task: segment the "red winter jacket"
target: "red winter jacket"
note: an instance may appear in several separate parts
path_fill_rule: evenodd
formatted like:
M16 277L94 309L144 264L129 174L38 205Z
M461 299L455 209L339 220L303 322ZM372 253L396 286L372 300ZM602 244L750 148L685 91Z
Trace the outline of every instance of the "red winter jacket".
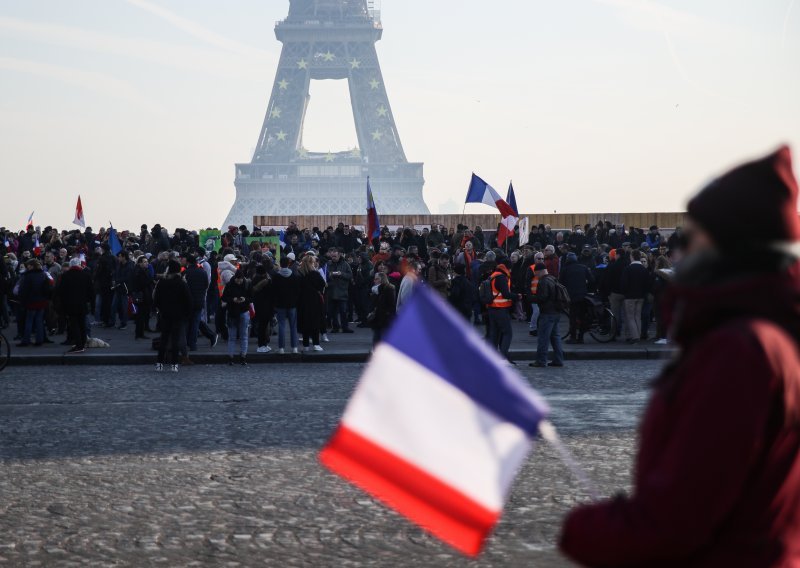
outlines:
M685 352L658 380L640 428L640 447L635 466L635 487L633 495L577 508L566 519L559 546L567 556L586 566L699 567L800 567L800 264L785 273L729 280L726 284L674 291L675 338Z

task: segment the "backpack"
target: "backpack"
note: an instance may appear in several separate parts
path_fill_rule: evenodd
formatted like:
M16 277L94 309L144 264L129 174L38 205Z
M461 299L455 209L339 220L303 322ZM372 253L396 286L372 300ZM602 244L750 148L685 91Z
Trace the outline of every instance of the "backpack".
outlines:
M568 309L570 306L571 300L567 288L561 283L556 280L555 282L554 295L553 301L556 308L561 311Z
M487 305L491 304L494 300L494 294L492 290L492 280L497 276L485 279L481 282L478 289L478 299L482 305Z

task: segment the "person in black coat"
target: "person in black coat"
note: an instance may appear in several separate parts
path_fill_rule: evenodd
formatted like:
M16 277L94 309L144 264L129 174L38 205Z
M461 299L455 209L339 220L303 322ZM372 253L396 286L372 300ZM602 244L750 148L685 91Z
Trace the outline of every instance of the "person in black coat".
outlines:
M474 286L465 275L466 271L466 267L461 264L453 265L455 276L451 282L448 299L451 305L469 321L470 321L473 306L477 298L477 292Z
M148 259L144 256L140 256L136 263L132 280L131 289L131 293L137 309L135 321L135 339L142 339L146 338L145 331L149 331L149 319L152 307L153 278L151 275Z
M297 307L300 295L299 278L289 267L289 260L285 256L280 259L280 268L273 278L273 285L274 291L273 295L278 322L278 353L283 355L285 344L285 329L287 320L289 324L290 342L293 354L298 352L297 324ZM343 260L342 264L347 265Z
M111 318L111 309L113 294L112 285L116 263L114 256L111 253L108 243L103 243L102 248L102 253L94 264L93 281L96 296L95 319L107 327L112 327Z
M192 312L189 323L187 335L187 346L190 351L197 351L197 341L199 333L208 339L212 347L216 344L217 336L206 323L203 318L210 281L208 274L202 266L198 264L198 258L194 255L190 254L186 256L186 269L184 275L192 297Z
M192 312L192 298L187 284L181 276L181 267L179 261L169 260L167 272L157 283L153 295L153 305L159 311L161 335L158 352L157 371L162 371L166 362L167 347L169 347L171 360L170 371L178 372L179 351L181 340L181 334L185 332L185 328Z
M252 286L251 281L247 279L244 268L239 268L225 287L221 300L227 311L229 365L233 364L234 356L238 346L240 364L246 367L246 356L248 347L250 316L250 304L252 300Z
M128 296L131 288L134 271L134 263L130 260L128 252L123 250L117 254L117 264L114 272L113 279L112 288L114 292L111 309L110 318L110 326L113 327L115 317L119 314L120 322L119 330L127 328L128 314Z
M569 253L559 275L559 281L566 287L570 297L570 305L569 312L570 320L569 339L566 343L583 343L587 320L586 313L587 305L585 299L590 289L594 288L594 277L589 269L584 265L579 263L574 253Z
M266 261L269 265L261 263L256 266L252 284L253 302L255 310L257 342L258 342L257 353L268 353L271 349L269 343L272 330L271 326L274 313L272 281L272 276L269 274L271 266L271 261Z
M94 294L91 275L90 271L82 267L80 259L74 257L70 262L70 267L62 275L56 292L63 312L68 322L68 338L75 344L66 352L70 354L84 352L87 334L86 319Z
M642 338L641 315L645 298L650 291L651 281L650 273L642 264L642 252L634 248L631 252L631 262L622 273L621 282L621 290L625 298L624 304L625 308L625 324L628 343L636 343Z
M297 322L298 330L302 335L303 350L323 351L320 345L321 324L324 314L324 294L326 283L318 269L318 262L315 256L309 254L304 257L298 270L300 292L299 296Z
M373 304L373 315L371 323L373 330L373 346L380 342L385 331L390 325L396 314L396 290L394 286L390 284L387 275L383 272L376 272L373 279L374 284L371 292L371 296Z

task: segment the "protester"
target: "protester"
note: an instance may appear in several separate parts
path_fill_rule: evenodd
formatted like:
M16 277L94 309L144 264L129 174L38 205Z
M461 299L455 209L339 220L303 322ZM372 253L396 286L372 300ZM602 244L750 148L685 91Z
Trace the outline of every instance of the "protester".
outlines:
M795 566L800 558L800 356L800 226L797 182L791 171L790 151L785 147L763 159L741 165L713 181L690 201L683 238L686 255L677 268L674 287L667 293L666 306L673 339L680 346L679 357L657 378L640 429L632 495L581 506L570 513L565 522L559 546L573 560L586 566ZM743 218L757 228L744 243L740 231Z
M90 272L82 267L80 258L72 258L69 263L69 269L63 272L57 290L57 294L59 298L61 307L67 318L69 328L68 335L68 342L74 342L73 346L66 352L70 354L84 353L87 335L87 317L94 294Z
M407 302L414 288L417 284L421 265L418 261L413 261L408 264L408 268L402 279L397 296L396 310L399 311L402 305Z
M584 335L587 330L586 322L587 318L586 309L587 311L586 297L595 284L592 272L584 265L579 263L577 257L574 253L568 253L559 275L558 279L566 288L570 298L569 313L569 337L567 344L584 344Z
M488 339L491 345L499 351L502 356L511 362L509 358L509 351L512 338L512 332L510 312L515 298L510 289L510 272L506 262L501 262L490 276L490 281L492 300L487 306L488 316Z
M642 263L642 255L640 250L632 250L630 254L631 262L622 273L620 284L621 291L625 298L624 307L627 341L629 343L638 343L642 338L643 333L641 324L642 318L642 311L646 295L650 292L650 275Z
M246 358L248 346L250 315L250 305L252 301L252 287L250 282L246 277L244 268L239 268L235 273L232 279L226 284L221 300L226 307L228 335L228 364L233 366L235 356L238 352L240 365L247 366Z
M119 329L123 330L127 328L128 314L128 298L132 284L132 280L134 272L134 264L130 259L129 252L122 250L117 255L117 262L114 271L111 289L113 293L109 323L109 327L114 327L116 317L120 317L120 324Z
M535 275L538 279L534 300L538 305L540 312L538 326L536 360L528 365L535 367L562 367L564 363L564 355L561 343L561 337L558 329L562 310L557 301L556 287L557 279L549 273L544 262L535 264L534 270ZM553 347L553 357L551 362L547 363L547 358L549 346Z
M197 351L198 334L202 334L209 341L211 348L217 344L217 334L210 329L205 320L206 295L208 291L210 280L207 273L194 254L187 254L186 259L186 264L184 276L192 296L192 312L189 323L187 335L187 344L189 351Z
M161 335L158 344L158 360L156 364L156 371L163 371L168 364L168 371L179 372L179 351L181 344L181 335L185 336L186 330L192 311L193 300L188 286L181 276L181 267L179 262L171 259L168 264L166 274L157 282L153 294L153 305L158 311ZM168 350L170 355L168 363L167 358Z
M397 302L395 288L388 280L387 274L379 272L374 275L374 283L371 294L373 308L371 325L373 330L373 346L382 340L384 333L391 323L396 313L396 306Z
M328 266L328 295L329 317L331 321L333 333L352 333L353 331L349 326L347 312L349 285L352 278L352 271L350 266L342 256L339 248L330 248L330 262Z
M46 339L44 321L44 314L53 290L52 278L42 270L42 265L39 260L34 258L27 261L26 270L21 276L19 284L19 301L24 311L24 330L21 337L21 342L16 346L23 347L30 345L31 334L35 334L35 341L34 346L42 346Z
M153 278L148 260L146 256L140 256L137 260L132 279L131 292L137 311L135 317L135 339L143 339L147 338L144 332L153 332L149 328L149 322L152 308Z
M272 320L274 316L274 308L273 295L271 286L272 282L272 276L267 268L271 268L271 262L268 261L269 267L265 264L259 264L256 268L255 274L252 280L253 302L255 310L256 321L257 353L268 353L272 350L269 345L271 330Z
M307 254L301 261L301 265L298 271L299 283L298 313L297 318L299 330L302 334L303 351L323 351L320 342L321 323L323 319L325 303L324 296L326 283L318 269L318 261L315 255Z
M275 276L272 284L275 309L278 321L278 354L285 354L286 327L288 322L290 342L292 353L298 353L297 307L300 296L299 277L289 267L289 259L281 256L280 263L280 269Z

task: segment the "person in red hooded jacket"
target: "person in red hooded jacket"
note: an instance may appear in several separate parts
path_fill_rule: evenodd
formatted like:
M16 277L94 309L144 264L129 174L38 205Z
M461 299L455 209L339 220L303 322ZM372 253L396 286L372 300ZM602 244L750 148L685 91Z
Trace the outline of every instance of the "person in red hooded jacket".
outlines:
M792 174L790 151L785 147L763 159L742 165L712 182L689 202L684 248L686 254L665 302L672 336L682 353L655 381L652 396L641 424L633 494L578 507L565 518L559 548L580 565L610 567L800 567L800 267L797 250L800 239L796 180ZM755 228L744 242L738 229L745 219Z

